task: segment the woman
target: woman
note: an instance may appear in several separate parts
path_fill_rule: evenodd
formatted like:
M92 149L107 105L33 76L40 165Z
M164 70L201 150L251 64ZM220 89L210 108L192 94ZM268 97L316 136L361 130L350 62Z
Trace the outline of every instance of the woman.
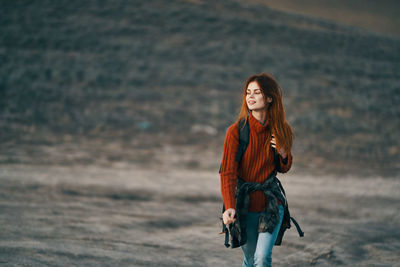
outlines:
M262 183L272 174L278 165L277 171L284 173L288 171L292 164L292 156L291 152L293 137L293 133L290 126L285 120L285 114L282 102L282 91L276 80L270 74L262 73L248 78L244 87L242 104L240 113L236 122L228 128L226 135L220 173L221 177L221 191L225 207L223 218L224 224L228 225L236 220L236 204L235 193L238 176L245 182ZM284 208L279 200L279 220L272 232L258 232L259 217L262 211L266 210L267 202L265 195L260 189L249 194L250 202L246 219L247 243L241 246L244 255L243 266L271 266L272 260L272 250L282 222ZM250 129L249 144L239 164L235 160L239 145L239 133L238 129L240 120L246 120ZM279 162L275 165L273 148L279 155Z

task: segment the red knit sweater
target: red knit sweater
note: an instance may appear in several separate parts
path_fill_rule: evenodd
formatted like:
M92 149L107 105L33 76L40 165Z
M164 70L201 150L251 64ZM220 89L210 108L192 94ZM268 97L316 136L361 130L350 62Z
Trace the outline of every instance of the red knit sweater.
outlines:
M268 176L274 171L274 158L271 146L267 146L271 149L268 158L263 145L269 136L268 121L263 125L260 123L250 114L248 121L250 128L249 144L246 151L243 156L240 165L235 160L236 154L238 150L239 144L238 121L228 128L224 144L223 156L221 166L221 192L226 209L235 208L236 203L235 194L235 189L237 182L237 176L241 177L245 181L263 183ZM263 211L266 207L266 199L264 193L260 191L250 192L250 202L249 211L256 212ZM281 172L287 172L290 168L292 164L292 156L289 152L286 164L282 161L282 156L280 159Z

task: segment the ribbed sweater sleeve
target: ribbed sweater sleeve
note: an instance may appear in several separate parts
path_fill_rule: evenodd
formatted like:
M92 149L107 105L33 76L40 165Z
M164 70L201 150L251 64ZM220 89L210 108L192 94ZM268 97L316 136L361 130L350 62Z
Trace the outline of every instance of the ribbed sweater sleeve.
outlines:
M289 153L286 160L284 161L281 155L279 158L280 158L280 170L278 170L282 173L285 173L290 170L292 164L293 158L291 153Z
M235 123L228 128L225 139L223 151L223 155L221 165L221 171L220 175L221 183L221 191L223 199L225 205L225 209L234 208L234 210L236 205L235 196L235 190L237 182L238 170L238 164L235 159L239 146L239 142L238 123Z

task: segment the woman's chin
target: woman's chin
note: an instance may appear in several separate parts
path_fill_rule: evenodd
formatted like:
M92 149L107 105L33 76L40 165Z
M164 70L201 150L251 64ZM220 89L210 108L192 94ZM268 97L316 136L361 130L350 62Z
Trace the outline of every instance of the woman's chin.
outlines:
M250 108L248 109L252 112L263 112L264 110L264 108L258 108L252 107L254 108Z

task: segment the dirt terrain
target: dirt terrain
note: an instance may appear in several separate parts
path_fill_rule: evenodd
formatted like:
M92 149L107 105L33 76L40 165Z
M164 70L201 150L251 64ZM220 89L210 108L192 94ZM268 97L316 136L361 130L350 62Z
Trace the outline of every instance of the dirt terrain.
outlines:
M138 166L121 166L110 168L79 166L70 167L40 166L13 166L2 166L0 173L1 186L0 191L0 262L2 266L225 266L241 266L242 254L240 249L228 249L223 246L223 236L218 234L220 227L218 218L221 205L218 176L215 172L178 169L173 170L162 168L142 169ZM400 238L399 192L400 183L399 179L374 177L369 179L327 176L315 177L286 174L280 176L288 195L292 214L300 223L306 235L302 238L298 237L295 228L288 230L281 247L274 248L274 266L396 266L399 260Z

